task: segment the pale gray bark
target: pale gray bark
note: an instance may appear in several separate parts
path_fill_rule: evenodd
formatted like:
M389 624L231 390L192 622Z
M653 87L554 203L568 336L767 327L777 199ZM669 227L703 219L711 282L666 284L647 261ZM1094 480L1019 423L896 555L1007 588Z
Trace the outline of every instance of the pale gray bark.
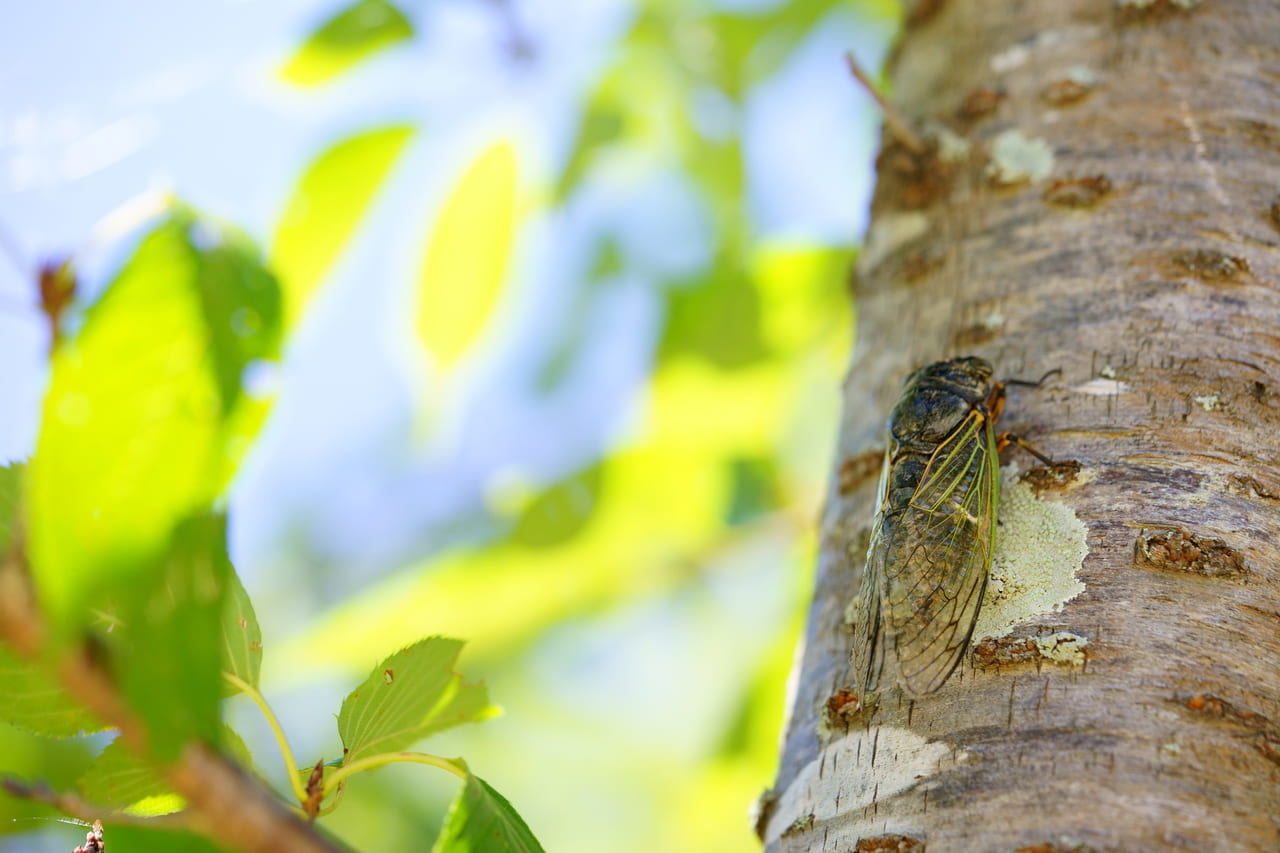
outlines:
M892 60L893 99L918 127L939 119L973 147L954 164L915 161L897 145L882 155L871 233L857 276L858 339L847 379L839 461L847 475L832 484L817 580L773 802L761 827L771 851L929 850L1280 850L1280 148L1280 6L1272 0L1162 0L1144 5L1106 0L949 0L920 9ZM982 355L995 363L998 375L1032 379L1060 367L1041 389L1013 389L1004 422L1049 454L1082 466L1068 489L1046 485L1041 498L1067 505L1087 528L1082 592L1061 608L1017 625L1010 639L968 659L939 692L912 703L889 692L872 715L854 715L824 743L816 733L826 700L852 684L844 611L859 585L875 480L871 456L903 378L917 366L957 353ZM995 141L1011 130L1030 141L1031 179L993 183ZM1084 666L1056 662L1034 642L1061 631L1088 640ZM1037 139L1053 152L1047 176L1035 175Z

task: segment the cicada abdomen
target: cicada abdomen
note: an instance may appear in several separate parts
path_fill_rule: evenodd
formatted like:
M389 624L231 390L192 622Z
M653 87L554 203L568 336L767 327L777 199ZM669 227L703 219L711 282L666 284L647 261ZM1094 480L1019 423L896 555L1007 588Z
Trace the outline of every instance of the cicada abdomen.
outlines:
M993 381L993 367L984 359L969 357L936 362L911 375L889 420L889 435L861 592L855 606L853 663L865 704L877 692L887 662L898 684L911 696L924 696L940 688L962 659L970 641L987 582L993 550L998 492L998 448L994 426L1003 404L1003 385Z

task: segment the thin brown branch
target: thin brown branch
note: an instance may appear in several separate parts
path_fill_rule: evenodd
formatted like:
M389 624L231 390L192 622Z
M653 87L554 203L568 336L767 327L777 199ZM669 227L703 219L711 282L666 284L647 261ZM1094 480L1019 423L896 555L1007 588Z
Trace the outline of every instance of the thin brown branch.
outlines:
M891 134L896 138L909 150L918 156L925 154L928 149L924 142L911 130L905 117L885 98L869 75L858 63L852 52L846 52L846 61L852 75L866 90L879 106Z

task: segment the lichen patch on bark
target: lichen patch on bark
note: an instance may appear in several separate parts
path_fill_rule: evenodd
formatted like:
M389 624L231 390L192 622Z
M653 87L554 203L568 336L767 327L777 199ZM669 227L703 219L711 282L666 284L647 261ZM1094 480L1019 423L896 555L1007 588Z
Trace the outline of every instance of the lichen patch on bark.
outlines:
M997 537L989 583L974 633L975 638L1006 636L1015 625L1037 616L1060 610L1064 604L1084 591L1085 586L1076 576L1088 551L1085 526L1068 505L1037 498L1030 485L1018 480L1018 465L1011 464L1002 468Z
M1046 179L1052 171L1054 160L1053 150L1044 139L1028 138L1016 129L1009 129L996 137L991 150L991 159L986 172L995 184L1005 185L1027 182L1033 183Z

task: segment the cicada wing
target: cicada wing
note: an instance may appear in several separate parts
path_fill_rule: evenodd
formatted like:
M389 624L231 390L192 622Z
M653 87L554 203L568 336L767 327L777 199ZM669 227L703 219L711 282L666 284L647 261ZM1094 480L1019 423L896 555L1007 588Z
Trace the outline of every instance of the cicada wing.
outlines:
M998 465L995 435L991 418L982 410L974 410L935 451L907 508L895 520L895 530L883 564L884 578L883 628L897 664L900 683L909 695L921 696L938 690L958 665L967 649L986 587L994 544Z
M886 542L884 534L884 507L887 491L890 453L886 452L877 494L876 512L865 560L860 592L855 602L852 656L853 673L859 681L858 688L864 696L877 690L884 663L885 648L882 620L882 596Z

